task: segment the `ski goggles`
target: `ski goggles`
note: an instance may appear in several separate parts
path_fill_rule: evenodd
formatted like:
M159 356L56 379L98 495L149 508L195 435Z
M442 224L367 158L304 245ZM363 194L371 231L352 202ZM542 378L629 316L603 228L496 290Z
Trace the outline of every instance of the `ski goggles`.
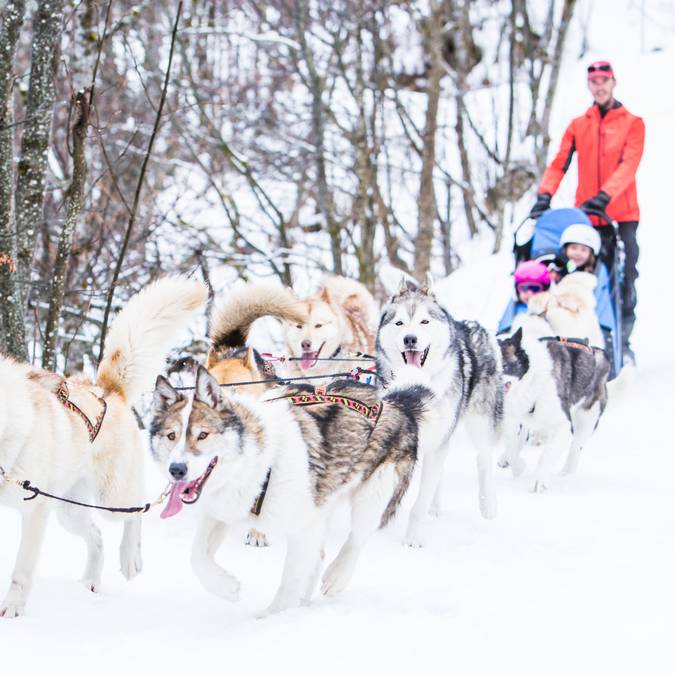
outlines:
M610 62L597 62L590 64L587 68L588 78L600 76L609 78L610 77L614 77L613 71Z
M526 292L537 293L542 292L548 288L548 286L540 282L529 281L527 282L522 282L516 285L517 292Z

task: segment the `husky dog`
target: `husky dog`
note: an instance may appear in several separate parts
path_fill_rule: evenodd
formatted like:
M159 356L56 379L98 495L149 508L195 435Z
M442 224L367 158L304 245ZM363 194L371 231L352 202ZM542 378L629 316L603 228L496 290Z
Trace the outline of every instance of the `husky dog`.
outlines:
M503 389L500 354L496 343L481 326L474 322L455 321L437 301L429 288L404 279L398 292L384 309L377 337L376 351L379 381L386 387L398 371L411 365L422 370L429 377L434 395L433 404L446 421L445 431L423 457L422 473L419 495L411 513L406 540L412 546L421 546L424 523L433 501L432 511L440 512L440 495L439 484L451 437L460 421L464 422L477 450L480 512L486 518L494 518L496 514L495 482L492 451L499 438L503 413Z
M178 278L168 278L152 284L133 298L112 323L106 340L104 354L94 383L81 376L69 379L0 357L0 370L3 386L0 392L0 465L8 478L27 479L46 492L71 499L89 501L105 506L127 506L140 504L143 496L143 438L130 405L144 389L150 387L172 343L206 304L207 290L202 284ZM53 505L63 527L84 539L88 552L84 580L86 587L95 592L99 588L103 561L102 539L88 509L53 501L41 496L27 502L23 500L27 493L0 477L0 502L19 508L22 520L20 544L8 594L0 605L0 616L11 618L23 614L50 510ZM140 534L140 517L126 516L120 552L121 571L129 579L141 571Z
M544 317L551 327L552 334L589 340L591 344L600 347L605 346L604 337L595 312L596 302L593 290L597 283L597 278L593 274L586 272L576 272L566 276L555 286L549 290L531 296L528 303L528 314Z
M285 338L288 350L294 360L290 362L289 375L320 375L335 372L335 363L318 360L328 357L347 357L356 353L372 353L377 321L377 311L374 299L365 286L354 280L342 277L329 277L316 295L302 302L305 315L303 321L289 322L286 327Z
M594 431L607 403L607 380L610 366L608 357L603 350L578 343L559 341L555 339L539 339L526 335L519 329L510 337L500 341L505 382L508 389L505 399L505 429L506 451L499 463L501 467L511 466L514 475L519 476L526 466L520 454L526 439L542 447L542 451L531 487L531 492L541 492L547 489L553 472L565 451L569 453L563 471L570 474L576 471L580 452Z
M239 596L239 582L213 560L227 527L235 523L280 527L287 535L287 552L281 585L268 611L273 612L308 603L321 570L324 535L328 518L342 497L351 503L351 532L340 553L324 574L321 589L325 595L336 595L348 585L361 550L369 536L393 517L410 481L419 447L441 422L428 407L431 394L415 372L410 383L395 382L382 401L374 387L346 380L334 382L322 393L306 385L288 388L283 396L264 400L223 390L205 368L199 368L193 404L160 375L156 385L150 446L156 459L164 464L175 483L162 517L174 516L184 504L200 499L203 519L194 540L192 566L206 590L234 602ZM350 399L359 403L361 413L345 405L328 402L304 406L302 400L321 395Z

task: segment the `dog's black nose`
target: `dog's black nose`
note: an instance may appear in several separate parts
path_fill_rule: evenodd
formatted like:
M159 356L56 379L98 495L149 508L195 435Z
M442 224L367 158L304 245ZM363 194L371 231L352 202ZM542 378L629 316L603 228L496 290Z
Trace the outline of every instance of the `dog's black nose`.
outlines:
M405 336L403 340L404 344L405 347L412 350L416 347L417 343L417 337L414 335L410 334Z
M301 348L305 351L310 351L311 349L311 341L309 340L303 340L301 343Z
M172 463L169 468L169 472L173 478L177 481L184 479L187 474L188 470L186 463Z

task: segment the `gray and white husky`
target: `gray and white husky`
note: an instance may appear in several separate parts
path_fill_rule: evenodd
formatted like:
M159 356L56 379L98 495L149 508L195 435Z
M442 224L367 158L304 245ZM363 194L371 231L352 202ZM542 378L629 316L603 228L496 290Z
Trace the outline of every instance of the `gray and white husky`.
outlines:
M593 433L607 404L607 379L610 366L608 357L603 350L579 344L531 336L519 329L510 337L499 341L501 347L505 384L508 389L505 398L505 432L506 450L499 463L503 467L511 466L514 475L519 476L526 466L520 454L526 441L543 447L531 486L532 492L541 492L547 489L556 466L561 463L564 453L568 453L563 472L572 473L576 471L580 452Z
M486 519L496 516L496 504L493 448L499 440L503 411L503 388L500 353L496 343L478 323L455 321L438 302L429 287L421 287L408 279L404 279L397 293L383 311L376 341L376 352L380 382L385 388L400 370L414 366L422 370L430 380L430 387L434 394L433 405L446 421L443 432L423 449L421 481L419 495L411 513L405 542L413 546L422 546L425 520L429 511L440 511L440 480L451 437L460 421L464 423L477 451L480 512Z
M238 522L264 530L276 527L287 535L287 551L281 585L267 613L294 607L310 600L321 570L324 536L328 519L341 497L351 503L351 533L336 558L323 575L321 590L326 595L335 595L347 586L366 538L391 519L407 489L416 461L418 448L428 434L434 434L434 412L427 409L431 394L414 372L410 384L396 382L381 400L377 388L351 381L338 381L329 385L321 395L343 397L360 402L368 414L359 413L346 406L331 402L304 406L289 396L314 397L318 392L307 385L275 391L268 400L222 390L206 369L199 367L192 403L161 376L156 384L150 447L156 459L165 465L174 483L163 517L175 516L184 503L200 502L202 520L193 544L192 565L205 589L230 601L238 600L240 583L213 560L227 528Z

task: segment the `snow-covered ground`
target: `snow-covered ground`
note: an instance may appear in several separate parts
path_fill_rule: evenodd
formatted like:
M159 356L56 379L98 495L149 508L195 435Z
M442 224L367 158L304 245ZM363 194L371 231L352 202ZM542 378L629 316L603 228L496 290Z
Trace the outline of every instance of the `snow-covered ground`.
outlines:
M672 80L674 52L667 44L662 52L641 54L636 16L620 10L638 3L604 1L594 3L589 36L592 52L580 63L571 44L557 99L553 133L558 140L568 119L585 108L584 62L602 56L613 61L619 79L618 98L647 122L647 147L638 182L642 207L639 317L634 342L640 368L621 396L612 402L594 438L583 454L578 475L557 480L547 495L528 494L527 475L515 481L506 471L498 474L499 517L490 523L479 518L473 454L463 438L457 439L445 473L445 512L431 527L428 545L418 551L401 546L409 500L394 524L371 540L348 590L338 599L317 598L312 606L262 620L254 618L272 599L281 571L285 546L278 540L267 550L242 546L243 532L231 533L217 559L242 580L242 602L232 606L201 589L188 564L194 514L187 509L170 521L160 521L155 511L144 518L144 574L128 584L117 571L118 525L103 523L107 557L102 594L93 596L75 581L84 564L84 547L52 521L25 618L0 622L1 672L140 673L160 670L197 672L380 673L675 673L675 652L672 647L675 599L675 456L669 419L675 412L675 355L670 340L674 328L671 273L675 240L667 182L672 172L675 97L663 86ZM467 267L439 286L444 301L457 315L494 323L508 289L508 259L496 258ZM18 519L14 511L0 510L0 592L5 592L18 542ZM344 515L332 527L328 556L334 555L347 529ZM148 493L154 496L161 482L157 474L149 480ZM667 19L668 3L646 3L662 9Z

